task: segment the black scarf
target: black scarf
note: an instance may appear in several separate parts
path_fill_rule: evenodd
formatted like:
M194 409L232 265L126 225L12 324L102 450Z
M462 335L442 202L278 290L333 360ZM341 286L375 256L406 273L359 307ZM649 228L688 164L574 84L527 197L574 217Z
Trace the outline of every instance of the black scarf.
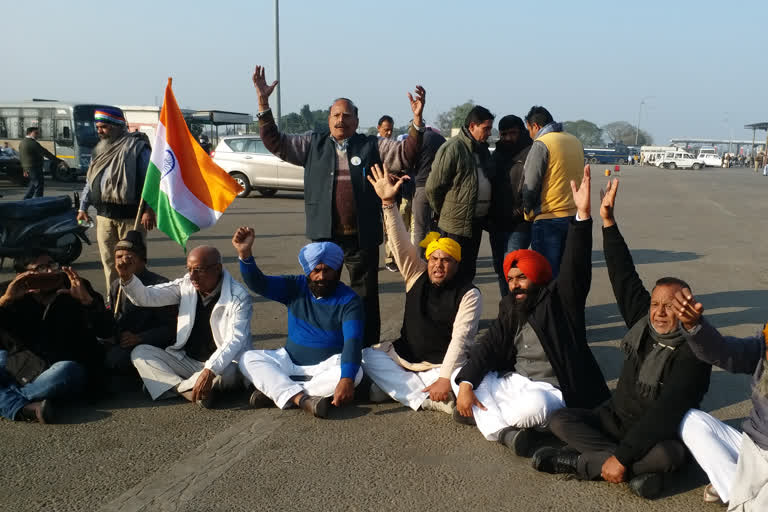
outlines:
M658 395L659 386L665 366L675 350L686 341L680 328L668 334L660 334L652 327L648 314L634 324L622 341L622 348L628 358L636 362L639 366L637 386L640 395L654 400ZM653 347L642 361L639 354L639 347L647 331L653 341Z

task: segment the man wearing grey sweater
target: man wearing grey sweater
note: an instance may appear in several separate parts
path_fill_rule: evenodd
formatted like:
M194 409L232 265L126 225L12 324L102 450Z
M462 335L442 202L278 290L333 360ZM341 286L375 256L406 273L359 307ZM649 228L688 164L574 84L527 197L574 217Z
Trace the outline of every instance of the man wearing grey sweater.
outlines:
M746 338L724 336L701 316L704 309L687 288L677 292L673 306L686 331L687 342L698 358L733 373L752 374L752 411L743 424L743 433L715 418L697 409L691 409L684 417L680 427L680 436L699 464L709 477L711 482L705 489L704 501L729 503L729 511L747 512L768 510L768 374L766 370L766 337L768 333L768 326L761 332Z

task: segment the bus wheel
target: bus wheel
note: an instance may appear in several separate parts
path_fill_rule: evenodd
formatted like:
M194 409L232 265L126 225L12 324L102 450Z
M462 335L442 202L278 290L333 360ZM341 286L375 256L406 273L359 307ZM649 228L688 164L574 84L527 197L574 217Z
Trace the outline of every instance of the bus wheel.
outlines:
M597 164L598 163L598 159L595 157L593 157L589 159L589 163L593 164Z

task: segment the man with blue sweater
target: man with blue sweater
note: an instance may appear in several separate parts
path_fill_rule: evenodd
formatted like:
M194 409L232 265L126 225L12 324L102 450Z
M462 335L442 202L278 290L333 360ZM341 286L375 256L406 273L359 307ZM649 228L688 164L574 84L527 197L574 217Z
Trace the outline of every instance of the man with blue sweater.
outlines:
M267 406L269 399L282 409L295 405L316 417L326 418L330 404L339 407L352 400L355 386L362 380L361 360L364 320L362 300L351 288L340 282L340 272L344 258L342 248L331 242L312 242L300 250L299 261L306 275L266 276L256 265L251 251L255 236L252 228L242 227L235 232L232 242L239 255L241 274L245 283L250 289L266 298L283 303L288 309L288 336L285 347L277 350L252 350L244 353L239 364L242 373L252 382L256 389L251 396L250 404L255 407Z

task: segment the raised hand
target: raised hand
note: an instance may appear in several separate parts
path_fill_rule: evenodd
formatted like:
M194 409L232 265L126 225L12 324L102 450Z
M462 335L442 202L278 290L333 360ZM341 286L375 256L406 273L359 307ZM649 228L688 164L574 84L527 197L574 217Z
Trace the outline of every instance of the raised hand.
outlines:
M591 190L591 169L589 165L585 165L582 180L578 187L573 179L570 183L573 196L578 212L579 220L585 220L591 218L591 198L590 194Z
M235 231L232 239L232 243L238 253L239 258L244 260L252 256L252 248L255 238L255 233L253 228L242 226Z
M84 305L89 305L93 303L93 298L90 294L77 273L70 267L62 267L62 271L66 274L70 282L70 289L61 289L56 292L60 295L67 294Z
M35 271L27 271L17 275L11 283L7 287L4 294L0 298L0 306L11 304L25 295L29 293L35 293L39 290L30 289L29 285L27 282L27 277L35 274Z
M418 85L416 87L415 96L409 92L408 96L411 108L414 114L414 123L420 126L421 124L423 112L425 104L426 96L426 91L422 86Z
M256 65L252 78L253 83L257 91L257 94L261 103L262 98L265 103L278 84L277 80L270 85L267 82L265 78L265 67Z
M689 288L684 288L675 293L672 305L675 314L681 322L686 330L691 330L699 323L704 310L703 305L696 301Z
M389 204L395 201L398 192L403 182L410 179L407 175L397 178L389 174L387 167L382 168L379 164L373 164L370 170L370 174L366 177L384 204Z
M618 190L619 182L618 178L609 181L605 189L600 191L601 204L600 209L600 214L603 221L603 227L610 227L615 225L614 209L616 196Z

